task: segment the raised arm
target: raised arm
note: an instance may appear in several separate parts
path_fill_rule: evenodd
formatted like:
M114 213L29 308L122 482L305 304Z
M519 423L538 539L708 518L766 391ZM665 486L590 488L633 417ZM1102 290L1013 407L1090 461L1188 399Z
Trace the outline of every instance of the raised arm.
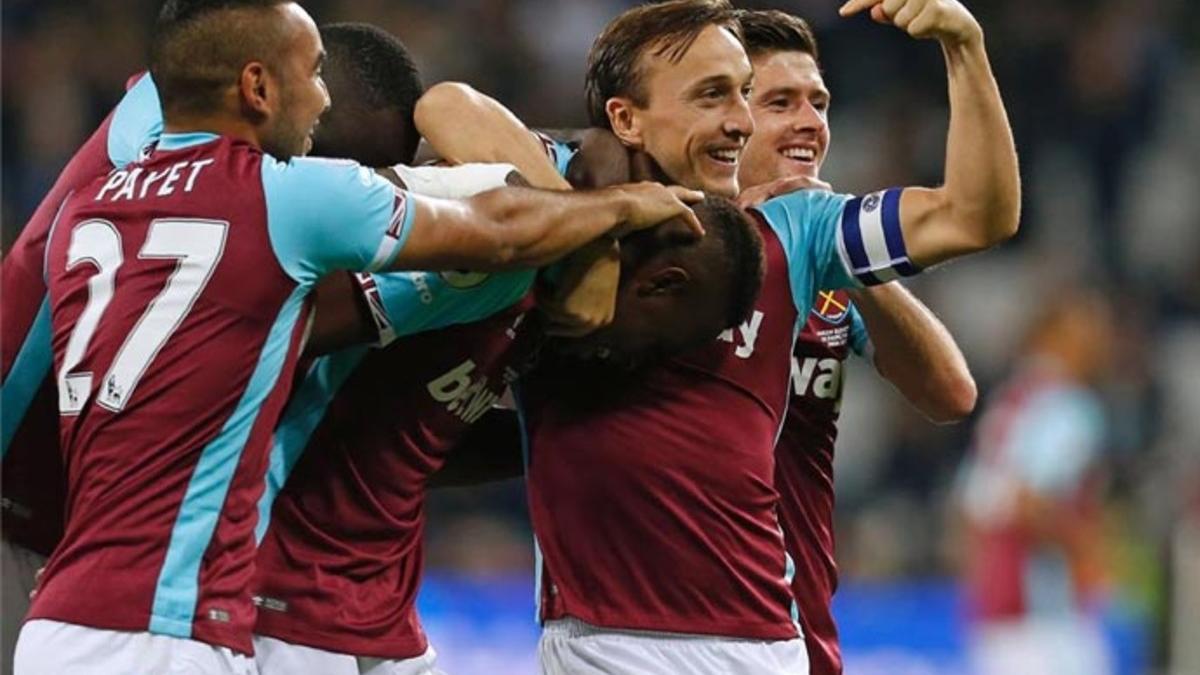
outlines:
M880 374L892 383L905 398L931 420L937 423L947 423L961 420L973 411L977 395L976 387L964 357L950 334L929 308L898 283L894 282L851 292L851 296L864 321L874 349L874 363Z
M582 192L558 192L516 187L492 190L466 200L441 200L410 197L413 211L406 241L390 267L394 269L467 269L486 271L542 267L604 235L617 237L679 216L700 235L704 231L696 216L686 204L701 201L702 193L653 183L638 183Z
M435 153L451 163L480 162L513 164L533 188L568 190L571 186L547 157L545 146L505 107L494 99L463 83L443 82L430 88L417 103L414 112L416 127Z
M1016 152L1005 110L987 58L982 30L972 15L957 0L850 0L839 10L844 17L869 9L872 18L881 23L894 25L915 37L935 39L940 43L947 67L950 119L947 141L944 185L934 189L916 188L905 189L900 200L899 213L909 259L923 267L995 245L1016 234L1019 219L1020 189Z

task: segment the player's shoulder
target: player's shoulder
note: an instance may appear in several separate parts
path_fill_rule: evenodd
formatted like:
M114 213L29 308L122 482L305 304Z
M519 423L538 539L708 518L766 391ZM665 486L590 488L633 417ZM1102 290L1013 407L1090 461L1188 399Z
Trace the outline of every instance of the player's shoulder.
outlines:
M129 78L124 96L113 111L107 141L107 153L113 166L120 168L144 158L149 146L163 134L163 119L158 91L150 73L142 73Z
M775 197L755 207L769 223L801 222L809 218L824 215L833 212L840 213L846 203L854 199L854 195L816 189L802 189Z
M264 182L274 187L302 192L312 189L323 191L343 189L356 185L366 188L374 186L381 179L370 169L359 164L353 160L309 157L299 157L284 161L264 153L262 157L262 174Z

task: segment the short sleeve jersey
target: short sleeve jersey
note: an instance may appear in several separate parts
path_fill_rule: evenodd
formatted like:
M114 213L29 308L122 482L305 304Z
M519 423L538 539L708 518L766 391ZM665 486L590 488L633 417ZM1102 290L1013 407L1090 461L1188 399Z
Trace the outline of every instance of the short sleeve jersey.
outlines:
M391 265L411 230L413 197L355 163L306 159L279 162L243 142L206 133L165 134L145 157L83 187L68 198L48 241L46 263L62 449L67 469L69 516L63 540L48 563L29 615L107 629L150 632L194 639L249 653L254 611L248 590L255 546L253 528L274 426L286 400L307 319L306 297L319 276L337 269L368 271Z
M589 376L560 368L539 370L521 387L520 398L528 443L531 516L541 554L539 596L543 620L572 616L603 627L708 634L757 639L786 639L799 635L790 581L795 571L785 550L776 514L774 446L787 409L792 349L802 316L806 316L819 289L840 289L912 271L899 237L897 255L879 259L878 243L899 230L898 216L880 205L897 201L899 196L881 193L862 199L825 192L805 191L778 197L752 212L766 243L766 279L751 319L705 346L641 373L633 382L607 372ZM864 242L871 244L871 255L862 255Z
M537 344L537 332L522 321L532 305L531 289L536 273L530 270L491 275L467 272L363 274L358 278L380 334L381 349L351 348L317 360L287 410L276 435L266 496L260 504L260 546L255 591L260 608L255 632L296 644L335 652L389 659L411 658L423 654L428 645L415 606L422 572L426 482L469 428L499 400ZM554 159L565 150L547 150Z

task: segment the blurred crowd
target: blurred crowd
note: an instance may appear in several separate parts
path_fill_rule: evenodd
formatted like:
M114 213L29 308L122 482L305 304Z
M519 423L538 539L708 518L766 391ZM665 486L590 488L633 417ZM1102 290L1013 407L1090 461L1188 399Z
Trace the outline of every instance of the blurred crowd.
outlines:
M982 394L976 415L964 424L938 428L921 419L862 362L851 368L838 451L839 561L844 574L855 579L951 575L961 563L963 539L952 504L980 419L999 383L1008 379L1041 309L1072 287L1099 289L1112 313L1111 358L1094 382L1104 418L1103 450L1092 467L1100 477L1100 557L1110 601L1128 603L1153 621L1160 637L1182 630L1177 619L1199 591L1170 562L1194 560L1200 528L1200 180L1200 5L1184 0L982 0L967 3L980 19L1010 115L1022 161L1024 204L1021 235L1007 247L924 277L912 287L944 319L968 357ZM141 68L158 0L6 0L3 4L2 191L3 241L6 249L70 155L121 96L124 79ZM412 51L427 84L446 79L463 80L501 100L532 126L563 127L584 124L582 80L587 49L602 25L631 2L604 0L314 0L304 3L319 22L369 21L398 34ZM933 44L914 44L896 31L838 17L834 0L782 0L741 5L785 8L809 19L819 36L826 81L833 94L831 117L834 141L823 177L841 191L940 181L947 116L941 55ZM532 551L519 484L442 492L432 504L430 566L482 575L532 569Z

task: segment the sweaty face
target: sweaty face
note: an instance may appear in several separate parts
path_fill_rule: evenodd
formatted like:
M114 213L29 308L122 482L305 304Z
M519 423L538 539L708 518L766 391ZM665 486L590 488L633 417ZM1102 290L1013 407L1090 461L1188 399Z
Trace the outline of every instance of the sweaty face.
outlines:
M290 3L279 7L288 37L283 51L272 70L279 88L279 103L262 135L262 144L265 151L281 160L308 153L312 147L314 131L320 117L330 104L330 99L321 75L324 52L320 36L312 19L298 4Z
M831 140L826 116L831 98L812 55L797 51L775 51L754 57L755 84L750 103L756 131L747 144L739 174L741 186L746 188L793 176L817 177Z
M752 76L750 63L740 42L727 30L714 25L702 31L685 55L675 64L665 57L648 53L642 57L643 83L647 106L633 106L633 129L640 137L641 148L654 159L670 179L684 186L731 197L738 193L738 165L746 139L755 131L746 100Z

